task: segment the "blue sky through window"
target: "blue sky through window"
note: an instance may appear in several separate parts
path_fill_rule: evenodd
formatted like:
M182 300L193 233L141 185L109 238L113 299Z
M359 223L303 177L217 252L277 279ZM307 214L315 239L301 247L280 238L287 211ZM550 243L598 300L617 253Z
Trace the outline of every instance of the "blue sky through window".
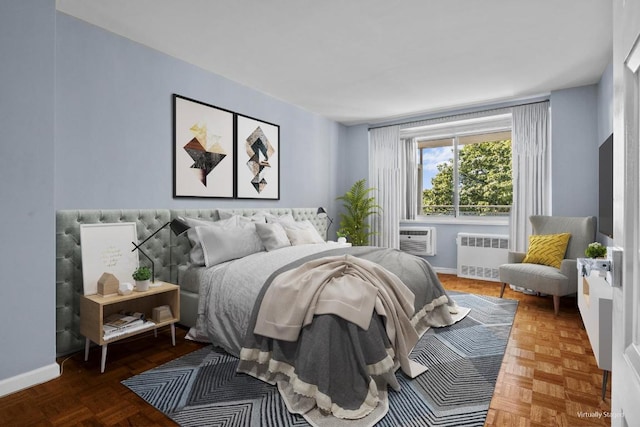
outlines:
M454 157L451 145L443 147L423 148L422 151L423 189L432 189L431 179L437 174L437 165L441 163L445 163Z

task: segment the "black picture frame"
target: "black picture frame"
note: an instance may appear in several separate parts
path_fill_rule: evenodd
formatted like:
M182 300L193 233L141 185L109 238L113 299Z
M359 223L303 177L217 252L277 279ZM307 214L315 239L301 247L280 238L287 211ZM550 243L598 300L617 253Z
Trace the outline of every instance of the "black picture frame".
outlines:
M204 198L234 198L236 189L235 182L236 171L235 130L235 113L197 100L173 94L173 198L189 197Z
M236 114L236 176L235 180L236 190L236 198L246 199L280 200L280 126L275 124L240 114Z

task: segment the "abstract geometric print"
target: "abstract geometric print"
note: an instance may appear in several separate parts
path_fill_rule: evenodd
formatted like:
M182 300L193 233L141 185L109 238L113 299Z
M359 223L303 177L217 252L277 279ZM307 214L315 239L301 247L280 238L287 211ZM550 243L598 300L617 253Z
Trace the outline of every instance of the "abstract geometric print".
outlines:
M245 148L250 160L246 163L253 176L251 183L258 193L261 193L267 184L264 176L266 172L271 166L269 160L275 152L275 150L265 135L260 126L258 126L246 140Z
M221 136L208 132L206 124L199 124L195 123L189 130L194 134L194 138L185 145L184 149L194 161L190 168L196 169L200 169L200 180L205 187L207 186L207 175L226 157L226 153L219 143Z
M235 116L233 112L218 108L208 104L174 94L174 128L173 143L174 171L173 193L174 197L207 197L234 198L234 177L236 166L236 156L234 128Z

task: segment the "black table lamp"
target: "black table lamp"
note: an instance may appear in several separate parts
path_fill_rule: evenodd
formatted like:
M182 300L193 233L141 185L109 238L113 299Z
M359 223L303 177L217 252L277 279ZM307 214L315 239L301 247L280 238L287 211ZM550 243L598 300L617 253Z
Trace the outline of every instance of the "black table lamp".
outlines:
M141 253L148 259L151 264L152 275L151 276L151 282L154 283L155 281L155 276L154 261L142 250L141 246L163 229L168 225L169 225L172 232L177 236L178 236L184 233L190 228L187 224L182 221L178 219L174 219L166 223L140 243L131 242L134 246L132 252L137 249Z
M317 211L318 218L327 218L328 222L325 234L325 242L328 238L328 232L330 227L333 222L333 218L329 217L326 211L323 207L319 207Z

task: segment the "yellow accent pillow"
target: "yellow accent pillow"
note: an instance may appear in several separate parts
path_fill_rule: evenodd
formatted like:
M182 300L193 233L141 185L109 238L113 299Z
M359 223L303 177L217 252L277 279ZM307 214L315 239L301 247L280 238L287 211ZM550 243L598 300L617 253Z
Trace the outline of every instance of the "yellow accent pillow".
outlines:
M531 235L529 238L529 247L523 263L531 263L545 265L560 268L561 262L564 258L569 240L572 235L569 233L560 233L562 234L539 235Z

